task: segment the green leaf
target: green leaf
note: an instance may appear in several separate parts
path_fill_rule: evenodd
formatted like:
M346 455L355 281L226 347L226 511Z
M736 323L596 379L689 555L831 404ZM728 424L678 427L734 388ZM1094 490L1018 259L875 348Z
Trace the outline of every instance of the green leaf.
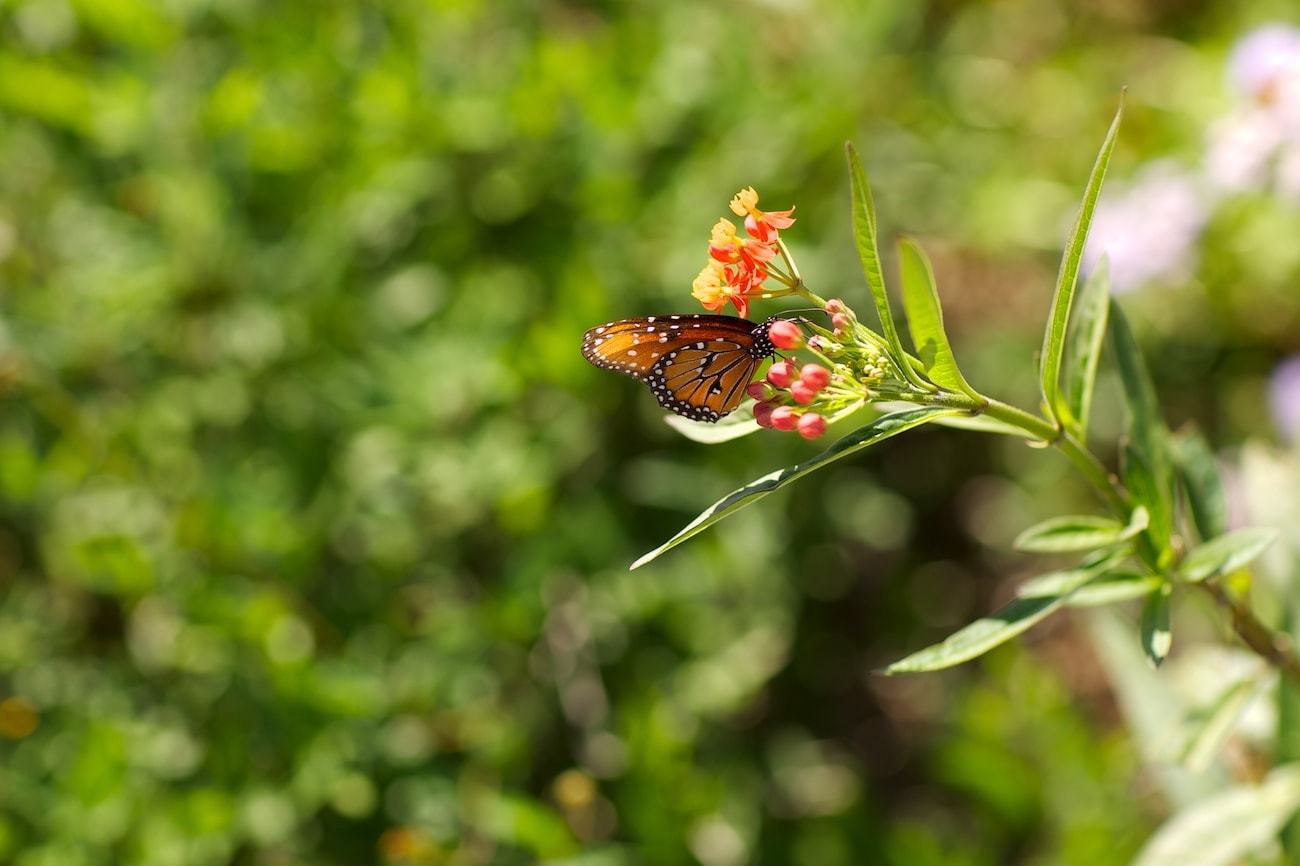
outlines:
M1199 582L1216 575L1230 573L1241 568L1259 556L1277 537L1276 530L1255 527L1238 530L1212 539L1188 553L1182 562L1179 569L1183 578L1190 582Z
M898 242L903 299L907 322L915 349L931 381L951 391L962 392L982 403L987 403L986 399L968 384L958 367L944 328L941 307L931 264L921 247L912 238L902 237Z
M1180 687L1176 687L1168 673L1151 669L1133 632L1131 617L1112 609L1091 610L1074 619L1088 630L1094 650L1116 699L1116 709L1123 715L1125 727L1154 790L1175 810L1186 807L1203 797L1210 796L1222 787L1223 779L1217 774L1196 775L1170 760L1173 753L1172 733L1178 730L1192 709L1188 697Z
M1089 419L1098 363L1105 335L1110 301L1109 267L1107 255L1103 255L1079 292L1074 307L1073 321L1070 326L1066 354L1064 406L1060 418L1067 432L1082 444L1086 444Z
M1045 407L1054 417L1058 417L1061 409L1058 390L1065 340L1078 273L1091 221L1118 133L1123 109L1121 101L1088 180L1082 204L1068 238L1059 271L1041 354L1041 384Z
M1044 576L1042 586L1052 585L1052 591L1015 599L995 613L977 620L956 632L940 643L932 645L888 666L879 672L889 675L941 670L969 661L1021 634L1062 607L1073 594L1104 573L1115 560L1107 559L1093 566Z
M935 420L936 425L975 432L979 432L1010 436L1022 440L1026 440L1026 434L1024 429L993 418L986 415L972 415L964 414L943 417ZM885 412L899 411L916 405L905 401L883 401L871 404L873 407Z
M1086 515L1076 515L1052 518L1031 527L1020 534L1012 544L1017 549L1030 552L1061 552L1091 550L1117 543L1132 535L1120 521L1100 516ZM1145 520L1144 508L1141 512Z
M1248 855L1273 844L1278 833L1300 806L1300 765L1288 764L1272 769L1260 784L1235 786L1209 797L1177 813L1160 828L1139 853L1132 866L1227 866L1240 862Z
M1194 772L1201 773L1208 769L1250 704L1277 680L1274 676L1253 674L1234 682L1221 692L1204 713L1198 713L1199 718L1188 719L1197 725L1194 735L1189 738L1181 755L1181 762Z
M958 413L962 410L927 406L895 413L877 418L840 439L819 455L796 465L772 472L732 492L715 503L664 544L644 555L631 565L631 569L635 569L655 559L663 553L733 513L801 477L878 442L938 418Z
M1157 550L1162 551L1162 560L1167 557L1172 523L1172 516L1166 506L1162 491L1148 465L1133 445L1126 442L1121 452L1120 463L1120 475L1133 501L1142 504L1138 506L1149 514L1154 513L1159 516L1159 520L1149 519L1150 537Z
M1196 530L1202 539L1210 539L1224 534L1227 530L1227 501L1220 474L1214 457L1205 438L1193 430L1179 435L1172 440L1174 460Z
M688 439L705 444L716 444L741 438L762 429L754 418L751 409L751 404L747 403L715 423L696 421L674 414L666 414L664 420L669 426Z
M902 345L892 314L881 268L877 242L876 219L871 192L864 167L850 142L846 146L852 196L852 218L855 240L865 278L871 292L881 324L882 333L891 351L900 362L901 373L914 385L926 389L932 389L906 362L908 355Z
M1163 581L1148 596L1143 608L1140 620L1140 633L1143 650L1152 668L1158 668L1167 656L1172 644L1171 619L1171 608L1172 586L1168 581Z
M1090 584L1072 595L1067 602L1067 606L1073 608L1100 607L1146 597L1153 590L1164 582L1164 578L1148 575L1144 576L1132 573L1117 576L1111 575Z
M1167 433L1148 371L1121 309L1113 304L1108 319L1110 337L1125 398L1128 440L1122 472L1123 481L1136 503L1147 506L1151 517L1150 536L1158 551L1162 553L1168 552L1173 523L1173 473Z
M1012 544L1016 549L1032 552L1059 552L1092 550L1128 540L1148 526L1148 511L1140 505L1133 513L1127 526L1107 517L1090 515L1065 516L1048 519L1022 532Z

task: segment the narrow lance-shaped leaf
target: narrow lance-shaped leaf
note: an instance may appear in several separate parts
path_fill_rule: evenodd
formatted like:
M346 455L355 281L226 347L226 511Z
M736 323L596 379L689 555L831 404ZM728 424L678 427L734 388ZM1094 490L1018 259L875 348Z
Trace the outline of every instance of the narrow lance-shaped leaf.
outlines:
M1172 515L1167 504L1167 499L1150 468L1136 447L1130 442L1124 442L1120 456L1120 475L1133 503L1141 503L1138 507L1148 512L1148 537L1157 551L1161 551L1162 560L1152 566L1162 568L1167 565L1168 549L1172 524Z
M1032 552L1065 552L1097 549L1128 539L1147 526L1147 511L1139 506L1128 526L1110 518L1091 515L1075 515L1048 519L1022 532L1013 543L1017 549Z
M1124 393L1127 418L1128 444L1123 479L1135 501L1146 506L1151 514L1150 536L1161 553L1168 550L1173 518L1173 476L1167 429L1162 419L1154 388L1142 356L1121 309L1112 303L1107 322L1116 366Z
M1171 619L1171 604L1172 586L1166 580L1148 595L1140 619L1140 633L1144 654L1153 668L1159 667L1167 656L1172 644Z
M1121 102L1099 153L1086 187L1083 201L1067 240L1059 271L1041 354L1041 386L1046 410L1058 419L1062 407L1059 397L1059 382L1066 335L1078 273L1090 225L1118 133L1123 109Z
M927 376L935 383L951 391L961 392L986 405L987 400L968 384L958 367L944 328L941 308L931 264L921 247L913 239L904 237L899 240L900 270L906 319L915 349L925 368Z
M1065 374L1065 400L1060 419L1068 433L1082 444L1086 444L1089 420L1098 364L1105 336L1110 294L1108 257L1104 253L1079 291L1074 306L1075 311L1068 335Z
M1008 436L1024 441L1025 437L1024 429L990 417L984 414L978 415L961 414L953 416L945 416L934 420L936 425L969 431ZM905 401L883 401L871 405L883 412L899 411L916 405Z
M1300 765L1287 764L1272 769L1261 783L1235 786L1198 802L1176 814L1160 828L1139 853L1131 866L1227 866L1241 862L1246 856L1274 844L1277 834L1300 806Z
M1198 773L1205 772L1222 750L1225 743L1252 702L1276 682L1276 676L1253 669L1244 678L1231 684L1210 704L1207 712L1188 720L1196 726L1182 751L1181 760L1188 769Z
M927 389L931 387L921 379L907 362L908 355L903 347L893 319L880 261L877 239L874 205L865 170L852 144L845 144L849 166L852 201L852 220L856 245L866 279L880 319L882 333L891 351L900 362L901 373L916 386Z
M1214 538L1227 532L1227 503L1222 481L1215 459L1203 436L1193 431L1179 435L1172 443L1175 463L1195 526L1202 539Z
M1073 594L1103 574L1116 563L1116 559L1106 559L1091 566L1040 578L1044 592L1015 599L993 614L977 620L954 633L940 643L932 645L886 667L880 672L886 674L915 673L945 669L973 659L1021 634L1062 607Z
M1109 577L1093 582L1072 595L1067 601L1067 608L1101 607L1146 597L1149 593L1163 582L1162 578L1151 576L1139 576L1135 574L1129 574L1116 579Z
M1241 568L1259 556L1277 537L1276 531L1268 528L1253 527L1240 529L1213 539L1191 551L1180 564L1180 571L1184 579L1190 582L1198 582L1219 574L1226 574Z
M663 553L733 513L801 477L880 441L940 417L956 414L961 410L937 407L918 407L878 418L859 428L836 442L820 454L804 462L768 474L734 491L713 504L683 529L662 545L638 559L630 568L634 569L651 561Z

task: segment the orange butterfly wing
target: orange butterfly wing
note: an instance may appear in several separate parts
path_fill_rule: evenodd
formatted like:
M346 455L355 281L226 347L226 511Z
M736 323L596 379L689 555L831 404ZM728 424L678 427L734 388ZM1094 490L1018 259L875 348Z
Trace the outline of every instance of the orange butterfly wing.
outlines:
M583 356L596 366L629 375L646 383L662 407L693 420L713 422L735 409L743 398L745 390L762 361L776 352L766 334L772 320L759 325L737 317L706 315L639 318L616 321L587 331L582 344Z

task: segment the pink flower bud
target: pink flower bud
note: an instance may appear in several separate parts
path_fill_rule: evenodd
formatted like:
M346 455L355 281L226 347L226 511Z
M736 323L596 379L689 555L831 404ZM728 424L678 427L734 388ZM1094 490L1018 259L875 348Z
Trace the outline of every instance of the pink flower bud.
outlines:
M772 416L776 407L771 402L761 401L755 404L753 408L754 417L760 427L769 428L773 426Z
M767 381L777 388L784 388L789 386L794 379L797 372L793 364L789 361L779 361L771 365L768 371L767 377Z
M792 383L789 390L795 402L801 405L807 405L815 399L819 390L814 388L801 379Z
M834 332L838 334L845 333L851 328L852 322L849 316L844 313L837 313L831 317Z
M809 411L798 419L797 426L799 435L806 439L815 439L826 433L827 423L824 417Z
M806 364L800 371L800 380L808 385L817 391L824 389L830 383L830 372L823 367L817 364Z
M749 384L746 389L746 393L752 398L760 401L768 399L771 395L771 386L765 382L757 381Z
M790 406L779 406L774 408L771 414L770 419L772 427L781 430L787 431L794 430L797 426L799 422L799 417Z
M847 308L841 299L831 299L826 302L825 311L832 316L836 314L843 314L847 312Z
M803 337L798 325L788 320L779 320L771 324L768 332L768 336L772 343L779 349L788 350L798 349L803 343Z

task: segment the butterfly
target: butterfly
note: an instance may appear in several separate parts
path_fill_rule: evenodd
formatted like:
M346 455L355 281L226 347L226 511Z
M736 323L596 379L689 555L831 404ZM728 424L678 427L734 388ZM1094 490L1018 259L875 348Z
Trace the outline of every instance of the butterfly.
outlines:
M587 331L582 342L582 355L595 366L622 373L645 383L661 406L677 414L696 421L715 422L738 407L758 367L776 351L767 333L776 317L759 324L738 317L700 314L644 317L614 321Z

